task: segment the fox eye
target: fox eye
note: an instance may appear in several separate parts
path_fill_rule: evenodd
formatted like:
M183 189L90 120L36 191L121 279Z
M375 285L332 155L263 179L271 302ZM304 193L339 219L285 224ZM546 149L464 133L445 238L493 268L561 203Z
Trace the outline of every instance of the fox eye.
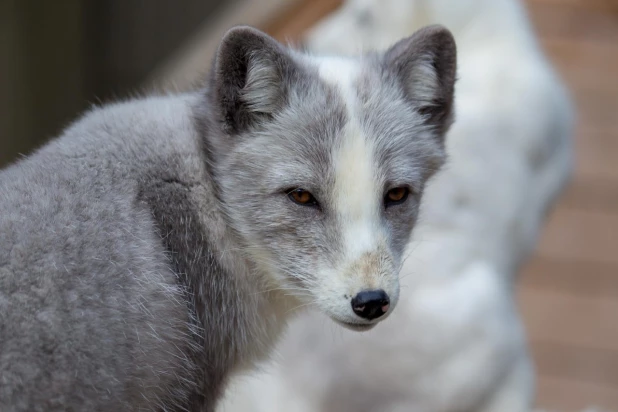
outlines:
M397 205L402 203L406 201L406 200L409 195L409 190L405 187L398 187L389 190L385 196L384 203L386 207Z
M300 205L307 206L318 206L318 202L315 198L310 192L300 188L296 188L288 192L288 197L294 202Z

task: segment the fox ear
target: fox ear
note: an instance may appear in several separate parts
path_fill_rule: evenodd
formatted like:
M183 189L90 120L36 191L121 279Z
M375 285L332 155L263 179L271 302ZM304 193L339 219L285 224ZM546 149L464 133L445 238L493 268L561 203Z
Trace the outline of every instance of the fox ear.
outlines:
M294 63L283 46L274 39L259 30L245 26L239 26L229 30L223 37L216 55L211 80L212 96L225 132L230 133L238 133L257 122L268 119L283 107L287 98L287 88L286 75L293 69Z
M388 49L384 56L387 67L394 72L403 85L406 97L411 101L421 114L426 116L427 122L443 132L450 126L453 108L454 88L456 78L457 54L455 41L450 31L441 25L431 25L420 29L410 36L401 40Z

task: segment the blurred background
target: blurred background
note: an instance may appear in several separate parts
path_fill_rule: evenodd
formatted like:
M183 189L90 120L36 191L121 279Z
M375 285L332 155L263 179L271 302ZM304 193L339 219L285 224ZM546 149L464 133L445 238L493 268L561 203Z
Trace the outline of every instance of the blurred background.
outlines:
M570 186L550 215L535 256L526 267L518 284L519 300L538 373L538 404L546 409L573 410L592 405L618 411L618 0L525 0L532 22L546 52L571 91L578 111L576 140L577 168ZM222 33L232 25L240 23L253 25L284 41L296 41L307 28L339 6L340 0L186 0L174 2L165 0L65 0L54 2L27 0L0 0L0 167L5 165L56 135L91 104L127 97L152 89L185 90L201 80Z

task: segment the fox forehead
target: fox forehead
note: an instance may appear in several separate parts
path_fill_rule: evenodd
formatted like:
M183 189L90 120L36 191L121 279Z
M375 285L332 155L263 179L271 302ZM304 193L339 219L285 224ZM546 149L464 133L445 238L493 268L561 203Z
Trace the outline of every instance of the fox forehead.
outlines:
M386 185L407 185L420 190L423 183L427 160L440 151L421 118L402 98L400 87L380 76L370 59L364 60L355 58L303 56L302 61L307 69L308 82L304 91L290 98L288 107L270 126L259 133L263 137L254 142L247 141L247 151L257 156L270 158L265 176L264 189L302 184L317 195L326 196L334 208L347 211L353 216L362 214L362 209L375 208L375 202L379 201Z
M375 200L382 195L386 185L409 185L414 190L420 191L430 162L434 156L440 157L441 149L435 143L435 138L420 115L402 98L400 85L379 74L379 69L370 58L366 60L342 57L319 57L312 62L317 65L319 79L333 89L346 119L337 131L335 140L330 148L330 160L334 174L333 182L335 190L346 197L346 210L357 211L364 206L369 208L368 195ZM357 206L352 207L351 201Z
M319 78L337 91L344 107L347 121L339 132L339 138L330 153L333 170L332 206L338 218L342 231L344 256L350 260L355 260L364 254L374 252L385 239L380 214L382 186L379 167L375 153L376 147L373 140L364 131L362 126L358 88L360 69L358 62L343 58L330 57L317 60Z
M358 107L359 101L356 85L358 81L360 70L358 63L345 58L335 57L317 59L319 78L337 91L346 114L346 121L339 133L339 138L330 153L334 174L334 198L336 207L341 211L346 211L349 218L356 219L367 214L372 209L374 194L380 190L378 182L378 166L375 162L375 146L364 132L360 123Z

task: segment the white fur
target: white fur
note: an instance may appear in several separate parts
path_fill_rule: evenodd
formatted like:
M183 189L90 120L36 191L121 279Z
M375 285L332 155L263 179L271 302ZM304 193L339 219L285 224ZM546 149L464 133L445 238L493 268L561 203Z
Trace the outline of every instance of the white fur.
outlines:
M380 209L378 193L382 190L377 181L377 171L375 166L372 145L364 138L355 124L349 124L344 131L345 135L341 147L336 149L335 160L336 174L334 195L336 199L337 212L345 230L344 238L346 259L352 260L358 258L364 253L373 251L377 246L380 237L381 226L378 213Z
M344 236L345 240L346 260L353 260L359 257L362 253L370 252L376 248L377 241L380 237L378 231L381 227L377 213L379 199L376 195L381 188L377 179L377 168L374 162L374 149L370 140L366 139L357 122L354 109L357 103L353 83L358 78L358 65L353 62L340 58L323 58L319 60L319 76L328 83L337 87L347 107L349 121L345 128L341 146L333 148L333 155L336 171L334 195L338 215L343 222L346 232Z
M335 212L344 229L343 238L344 249L341 258L340 266L336 273L323 277L321 306L330 307L336 318L345 322L355 322L359 319L353 312L350 305L343 307L332 304L339 301L342 294L352 297L364 289L383 289L390 296L394 308L398 295L398 282L391 276L384 276L380 273L374 273L375 266L360 265L360 269L364 273L352 273L347 269L352 267L366 254L378 254L385 245L384 229L378 213L380 208L382 185L378 178L378 169L374 159L375 149L371 139L366 138L359 124L356 108L358 102L354 84L359 74L359 66L357 62L340 57L312 58L312 64L317 62L320 77L327 83L335 87L346 106L348 122L342 132L341 144L333 148L333 155L335 170L335 183L333 191ZM346 272L349 276L341 276Z
M563 188L572 168L572 111L569 98L537 44L522 6L517 0L347 0L342 9L318 24L308 36L308 46L313 50L352 54L362 49L383 48L425 24L441 23L453 31L458 45L458 78L456 89L456 120L446 140L450 161L427 188L409 257L402 271L402 296L390 319L362 336L348 331L334 331L312 315L303 316L293 324L287 338L279 347L280 359L264 373L235 382L219 411L320 411L333 396L343 404L354 405L355 398L383 399L383 405L371 410L419 412L450 412L466 410L477 412L523 412L531 409L534 398L534 381L524 335L514 301L513 286L518 270L534 249L545 214ZM349 173L342 173L342 181L366 171L356 169L371 163L360 140L354 140L363 162L342 161ZM338 67L327 76L350 78ZM368 234L355 234L350 226L350 236L361 240ZM371 25L359 25L369 12ZM346 387L353 393L332 393Z

